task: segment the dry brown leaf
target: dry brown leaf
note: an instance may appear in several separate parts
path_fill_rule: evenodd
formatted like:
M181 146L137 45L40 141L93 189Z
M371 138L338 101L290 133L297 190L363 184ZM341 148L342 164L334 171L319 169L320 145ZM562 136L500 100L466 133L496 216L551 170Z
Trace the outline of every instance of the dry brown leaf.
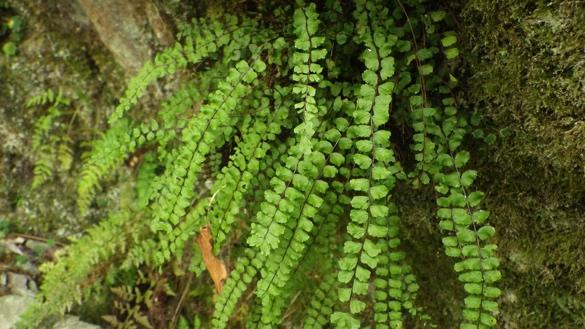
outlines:
M222 290L223 286L223 282L227 277L227 271L224 263L213 254L212 246L211 241L212 239L210 230L208 226L204 226L197 237L197 244L198 244L206 267L214 283L217 294Z

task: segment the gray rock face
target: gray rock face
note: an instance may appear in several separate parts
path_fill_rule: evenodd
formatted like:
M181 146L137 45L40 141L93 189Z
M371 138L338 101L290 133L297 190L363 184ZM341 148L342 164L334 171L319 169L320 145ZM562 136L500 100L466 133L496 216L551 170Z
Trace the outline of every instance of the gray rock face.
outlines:
M101 329L100 327L95 325L84 322L79 320L79 318L75 316L67 316L67 317L56 324L53 328L54 329Z
M0 297L0 329L9 329L15 324L18 319L18 316L25 310L27 305L33 298L29 297L14 295L8 295L6 296Z
M0 297L0 329L10 329L17 321L20 314L25 310L27 306L33 299L31 296L8 295L6 296ZM81 321L76 316L66 316L63 320L59 321L52 329L100 329L101 327Z

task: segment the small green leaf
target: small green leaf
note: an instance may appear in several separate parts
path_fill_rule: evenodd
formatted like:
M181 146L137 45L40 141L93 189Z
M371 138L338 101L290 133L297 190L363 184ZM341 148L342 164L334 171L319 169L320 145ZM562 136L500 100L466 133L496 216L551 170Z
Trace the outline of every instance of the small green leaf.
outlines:
M373 218L380 218L385 217L388 215L389 209L387 206L383 205L374 205L370 206L370 212Z
M476 191L471 193L470 193L467 198L470 206L473 207L475 207L479 205L483 199L485 195L486 194L480 191Z
M466 151L461 151L456 154L454 163L457 168L461 168L469 161L470 157L470 153Z
M349 128L348 134L349 134L354 137L362 137L360 138L370 137L372 133L371 127L368 125L354 125Z
M338 295L339 299L341 302L345 302L349 301L351 294L351 289L349 288L342 288L338 289Z
M475 295L478 295L482 293L483 289L483 288L482 284L474 283L467 283L465 284L464 285L464 289L467 293Z
M433 66L429 64L426 64L419 67L419 73L424 76L430 75L434 70Z
M478 237L482 240L486 240L492 237L495 233L495 228L491 226L487 225L480 228L477 233Z
M345 254L357 254L361 249L361 244L357 242L349 240L351 241L345 241L343 250Z
M387 80L388 78L392 77L394 73L394 69L395 61L393 57L387 57L382 59L381 64L382 70L381 68L380 75L383 80Z
M446 17L446 12L441 10L437 11L433 11L430 13L432 21L434 22L438 22L442 20Z
M476 237L474 232L468 229L459 229L457 233L457 239L461 241L469 243L474 242L476 241Z
M367 222L369 218L368 212L364 210L360 210L352 209L350 212L350 217L352 221L358 224L363 224Z
M470 321L476 321L478 320L480 316L480 312L479 312L475 310L468 309L464 309L463 312L463 316L465 320ZM472 326L468 328L477 328L476 326ZM459 328L462 329L467 328L462 326Z
M461 282L470 283L481 283L484 281L482 276L482 272L480 271L471 271L459 275L458 278Z
M367 179L363 178L358 178L354 179L351 179L349 183L352 190L356 191L367 192L369 188L369 182Z
M495 287L485 287L483 291L484 296L485 296L489 298L498 298L501 294L501 290Z
M457 37L454 35L450 35L441 39L441 42L442 46L446 48L449 47L457 42Z
M488 218L491 212L483 210L477 210L479 211L475 211L472 216L473 221L479 224L481 224L485 222Z
M262 61L260 60L256 60L253 65L253 69L257 72L260 73L264 72L266 68L266 64Z
M351 201L351 204L353 208L358 209L367 209L369 204L369 198L366 196L354 196Z
M461 184L465 187L469 187L473 183L477 176L477 172L474 170L468 170L464 172L461 177Z
M426 48L421 48L423 49L419 49L416 53L416 56L419 60L424 61L428 59L432 58L433 54L432 51Z
M372 159L369 157L365 155L358 153L357 153L353 155L353 160L356 165L361 169L365 170L369 168L370 167L372 163Z
M346 271L340 270L338 273L338 281L341 283L346 283L350 282L353 277L353 271Z
M355 267L357 264L358 259L355 257L349 256L345 256L347 257L343 257L339 262L339 268L342 270L352 271Z
M387 227L374 224L370 224L368 227L368 235L372 237L386 237L387 233L388 233L388 229Z
M381 199L386 197L389 191L387 187L383 185L378 185L370 188L370 195L374 201L375 200Z
M461 256L462 253L460 249L455 247L449 247L445 248L445 254L449 257L453 257L457 258Z
M452 221L448 220L443 220L439 222L439 227L444 230L451 231L454 229L454 226Z
M452 212L452 218L455 223L455 224L465 226L469 225L472 221L472 217L471 216L467 211L466 209L460 208L454 208Z
M444 51L444 52L447 59L450 60L455 58L459 56L459 52L458 48L449 48Z
M371 151L373 147L373 145L371 141L367 140L360 140L355 143L355 145L357 150L362 153L367 153Z
M443 245L447 247L457 247L458 245L458 243L457 238L450 236L451 237L446 237L442 238Z
M358 265L356 269L355 274L356 277L359 281L366 282L369 280L371 273L371 271L363 267Z
M484 274L484 276L485 282L490 283L492 283L500 280L502 275L501 276L501 272L497 270L494 270L490 271L486 271Z
M366 239L363 246L364 250L369 256L373 257L377 257L381 252L381 250L379 246L370 240L368 239Z
M350 302L350 312L353 314L361 313L365 308L366 306L366 304L360 300L352 299Z
M499 307L497 302L486 300L485 299L482 303L482 308L487 311L490 312L494 313L498 311Z
M389 170L384 166L376 166L372 168L372 178L376 180L383 180L389 177L391 174L390 170Z
M495 317L493 315L485 313L482 313L480 317L480 320L483 325L490 327L492 327L496 325L497 321Z

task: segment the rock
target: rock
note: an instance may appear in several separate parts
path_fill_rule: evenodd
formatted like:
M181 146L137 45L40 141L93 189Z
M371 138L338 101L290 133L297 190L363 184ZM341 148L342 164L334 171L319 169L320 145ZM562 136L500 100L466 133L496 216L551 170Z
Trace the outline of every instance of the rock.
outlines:
M6 273L7 281L6 285L9 290L11 294L22 296L26 296L33 297L37 290L36 285L28 276L21 274L10 272Z
M54 329L100 329L101 327L81 321L80 321L78 317L74 316L68 316L63 320L62 320L56 324L53 328Z
M0 329L10 329L17 321L20 314L25 310L27 306L33 299L32 297L15 295L8 295L6 296L0 297ZM75 316L66 316L53 327L53 329L100 329L101 327L81 321Z
M23 312L28 304L32 299L31 297L20 296L16 295L8 295L6 296L0 297L0 329L9 329L15 324L18 319L19 314Z

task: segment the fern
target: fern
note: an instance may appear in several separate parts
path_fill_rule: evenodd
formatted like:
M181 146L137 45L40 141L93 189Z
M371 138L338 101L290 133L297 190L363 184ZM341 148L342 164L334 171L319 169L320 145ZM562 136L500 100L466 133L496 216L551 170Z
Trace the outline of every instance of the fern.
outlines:
M391 251L398 247L397 230L398 222L391 212L391 204L387 204L386 198L393 188L396 179L395 175L400 172L400 165L396 163L393 152L389 147L390 132L381 128L389 120L388 109L392 98L393 82L389 80L394 74L394 59L391 55L392 46L395 42L391 35L386 36L383 26L377 26L372 16L377 15L384 17L388 10L372 3L358 2L354 15L358 19L357 37L367 48L363 55L366 71L361 75L365 83L360 88L355 110L352 114L355 122L347 129L347 136L356 149L351 161L359 170L354 171L348 186L356 193L351 202L352 209L350 215L351 221L348 225L349 238L344 245L344 256L339 263L340 271L338 277L339 282L348 287L339 289L339 301L349 303L349 312L337 312L331 317L338 327L359 327L359 320L353 316L363 312L367 303L357 298L368 294L368 283L374 271L379 275L388 271L378 269L379 264L398 268L390 272L387 287L383 279L377 280L376 288L389 290L378 295L386 294L395 299L401 295L400 281L393 276L400 273L400 258L403 253ZM399 302L391 300L389 313L390 323L393 327L401 327L401 308ZM386 307L377 305L376 312L386 312ZM383 250L390 251L387 255L382 255ZM388 245L382 249L380 243ZM380 304L385 304L385 299Z
M294 13L293 20L293 26L296 39L294 44L296 51L293 55L292 60L293 70L292 79L298 83L293 88L293 93L300 95L300 102L296 103L294 107L303 115L303 122L295 128L295 133L301 136L300 147L303 154L310 152L310 139L313 135L318 122L317 118L323 111L319 109L315 98L316 90L314 86L319 83L322 79L321 73L323 69L319 62L320 60L324 59L327 53L325 49L320 48L324 42L324 38L316 35L320 24L315 4L311 3L307 5L302 1L297 1L297 8Z
M124 235L126 231L123 227L129 223L129 212L113 213L109 218L90 230L87 235L77 241L67 249L65 255L60 255L61 259L56 263L44 264L41 270L45 273L43 284L35 302L30 306L21 317L20 326L36 328L43 319L50 315L62 313L70 309L73 304L81 300L89 291L89 287L97 282L91 279L92 272L96 271L96 267L108 262L115 255L125 249Z
M242 136L241 141L231 157L232 159L228 165L224 167L222 175L215 181L213 192L215 205L209 210L209 221L213 223L216 249L220 249L221 245L230 232L230 227L233 223L237 214L244 204L244 197L251 186L253 178L259 173L261 161L266 157L271 145L269 142L275 140L276 136L280 133L288 115L288 103L283 103L282 97L287 95L288 90L280 90L276 87L278 93L275 97L276 104L271 114L269 104L262 102L258 105L262 107L255 113L256 120L248 134Z
M33 151L35 155L35 160L33 172L34 174L32 185L33 188L38 188L53 177L56 172L67 172L71 167L73 160L73 151L71 147L71 139L68 135L69 127L65 125L65 120L69 117L66 113L70 105L70 100L63 95L61 91L56 92L49 90L30 98L27 102L27 107L32 108L44 108L46 114L42 115L35 123L34 132L31 141Z
M465 112L457 111L451 90L456 86L450 72L457 56L456 39L444 12L428 10L432 5L419 0L390 2L357 0L352 4L330 0L320 6L303 0L269 14L270 20L227 15L198 20L181 27L177 43L148 62L131 81L109 120L110 128L91 145L78 180L78 204L82 213L90 209L100 185L128 160L138 156L137 171L112 215L71 245L57 263L46 266L46 277L40 296L21 323L21 327L34 327L46 317L61 313L89 293L91 284L99 282L96 269L111 265L130 270L149 268L168 272L171 280L178 279L168 269L186 269L194 273L198 291L212 295L207 271L217 289L211 317L195 315L201 327L226 328L234 316L249 328L303 327L308 328L404 328L408 317L415 317L432 327L431 318L416 300L419 287L410 255L402 248L401 213L395 189L431 184L437 192L437 212L445 253L455 259L454 268L465 292L461 329L490 328L496 324L499 290L495 285L501 276L495 245L489 241L496 230L486 222L490 213L480 208L484 194L471 187L478 173L467 168L472 155L462 149L468 129ZM154 111L133 111L150 85L159 79L195 69L197 74L182 75L178 85ZM66 137L57 141L59 160L38 165L39 177L53 171L57 162L64 171L71 166L72 149ZM200 253L195 237L211 229L213 255ZM204 256L226 264L230 273L225 280L205 264ZM398 158L395 153L410 135L411 156ZM119 272L111 271L107 285L119 286ZM182 328L193 315L185 310L179 321ZM248 305L239 307L244 295ZM268 14L260 7L258 15ZM38 131L46 131L42 122Z
M492 300L499 297L502 291L492 285L501 278L501 273L498 269L500 260L495 256L496 244L485 244L495 233L494 227L487 224L489 212L478 208L484 196L484 192L476 191L469 191L477 175L475 170L463 170L470 157L468 151L460 151L456 153L465 130L445 123L441 129L446 138L444 146L445 153L440 153L444 170L435 176L436 183L435 189L444 196L437 199L438 210L436 215L441 219L440 226L449 234L442 239L446 255L459 259L454 266L455 271L459 273L458 279L463 283L467 296L464 301L462 329L480 328L494 326L497 322L495 317L498 313L498 303ZM452 106L446 106L444 115L453 117L454 112ZM465 121L459 121L456 125L464 125Z

